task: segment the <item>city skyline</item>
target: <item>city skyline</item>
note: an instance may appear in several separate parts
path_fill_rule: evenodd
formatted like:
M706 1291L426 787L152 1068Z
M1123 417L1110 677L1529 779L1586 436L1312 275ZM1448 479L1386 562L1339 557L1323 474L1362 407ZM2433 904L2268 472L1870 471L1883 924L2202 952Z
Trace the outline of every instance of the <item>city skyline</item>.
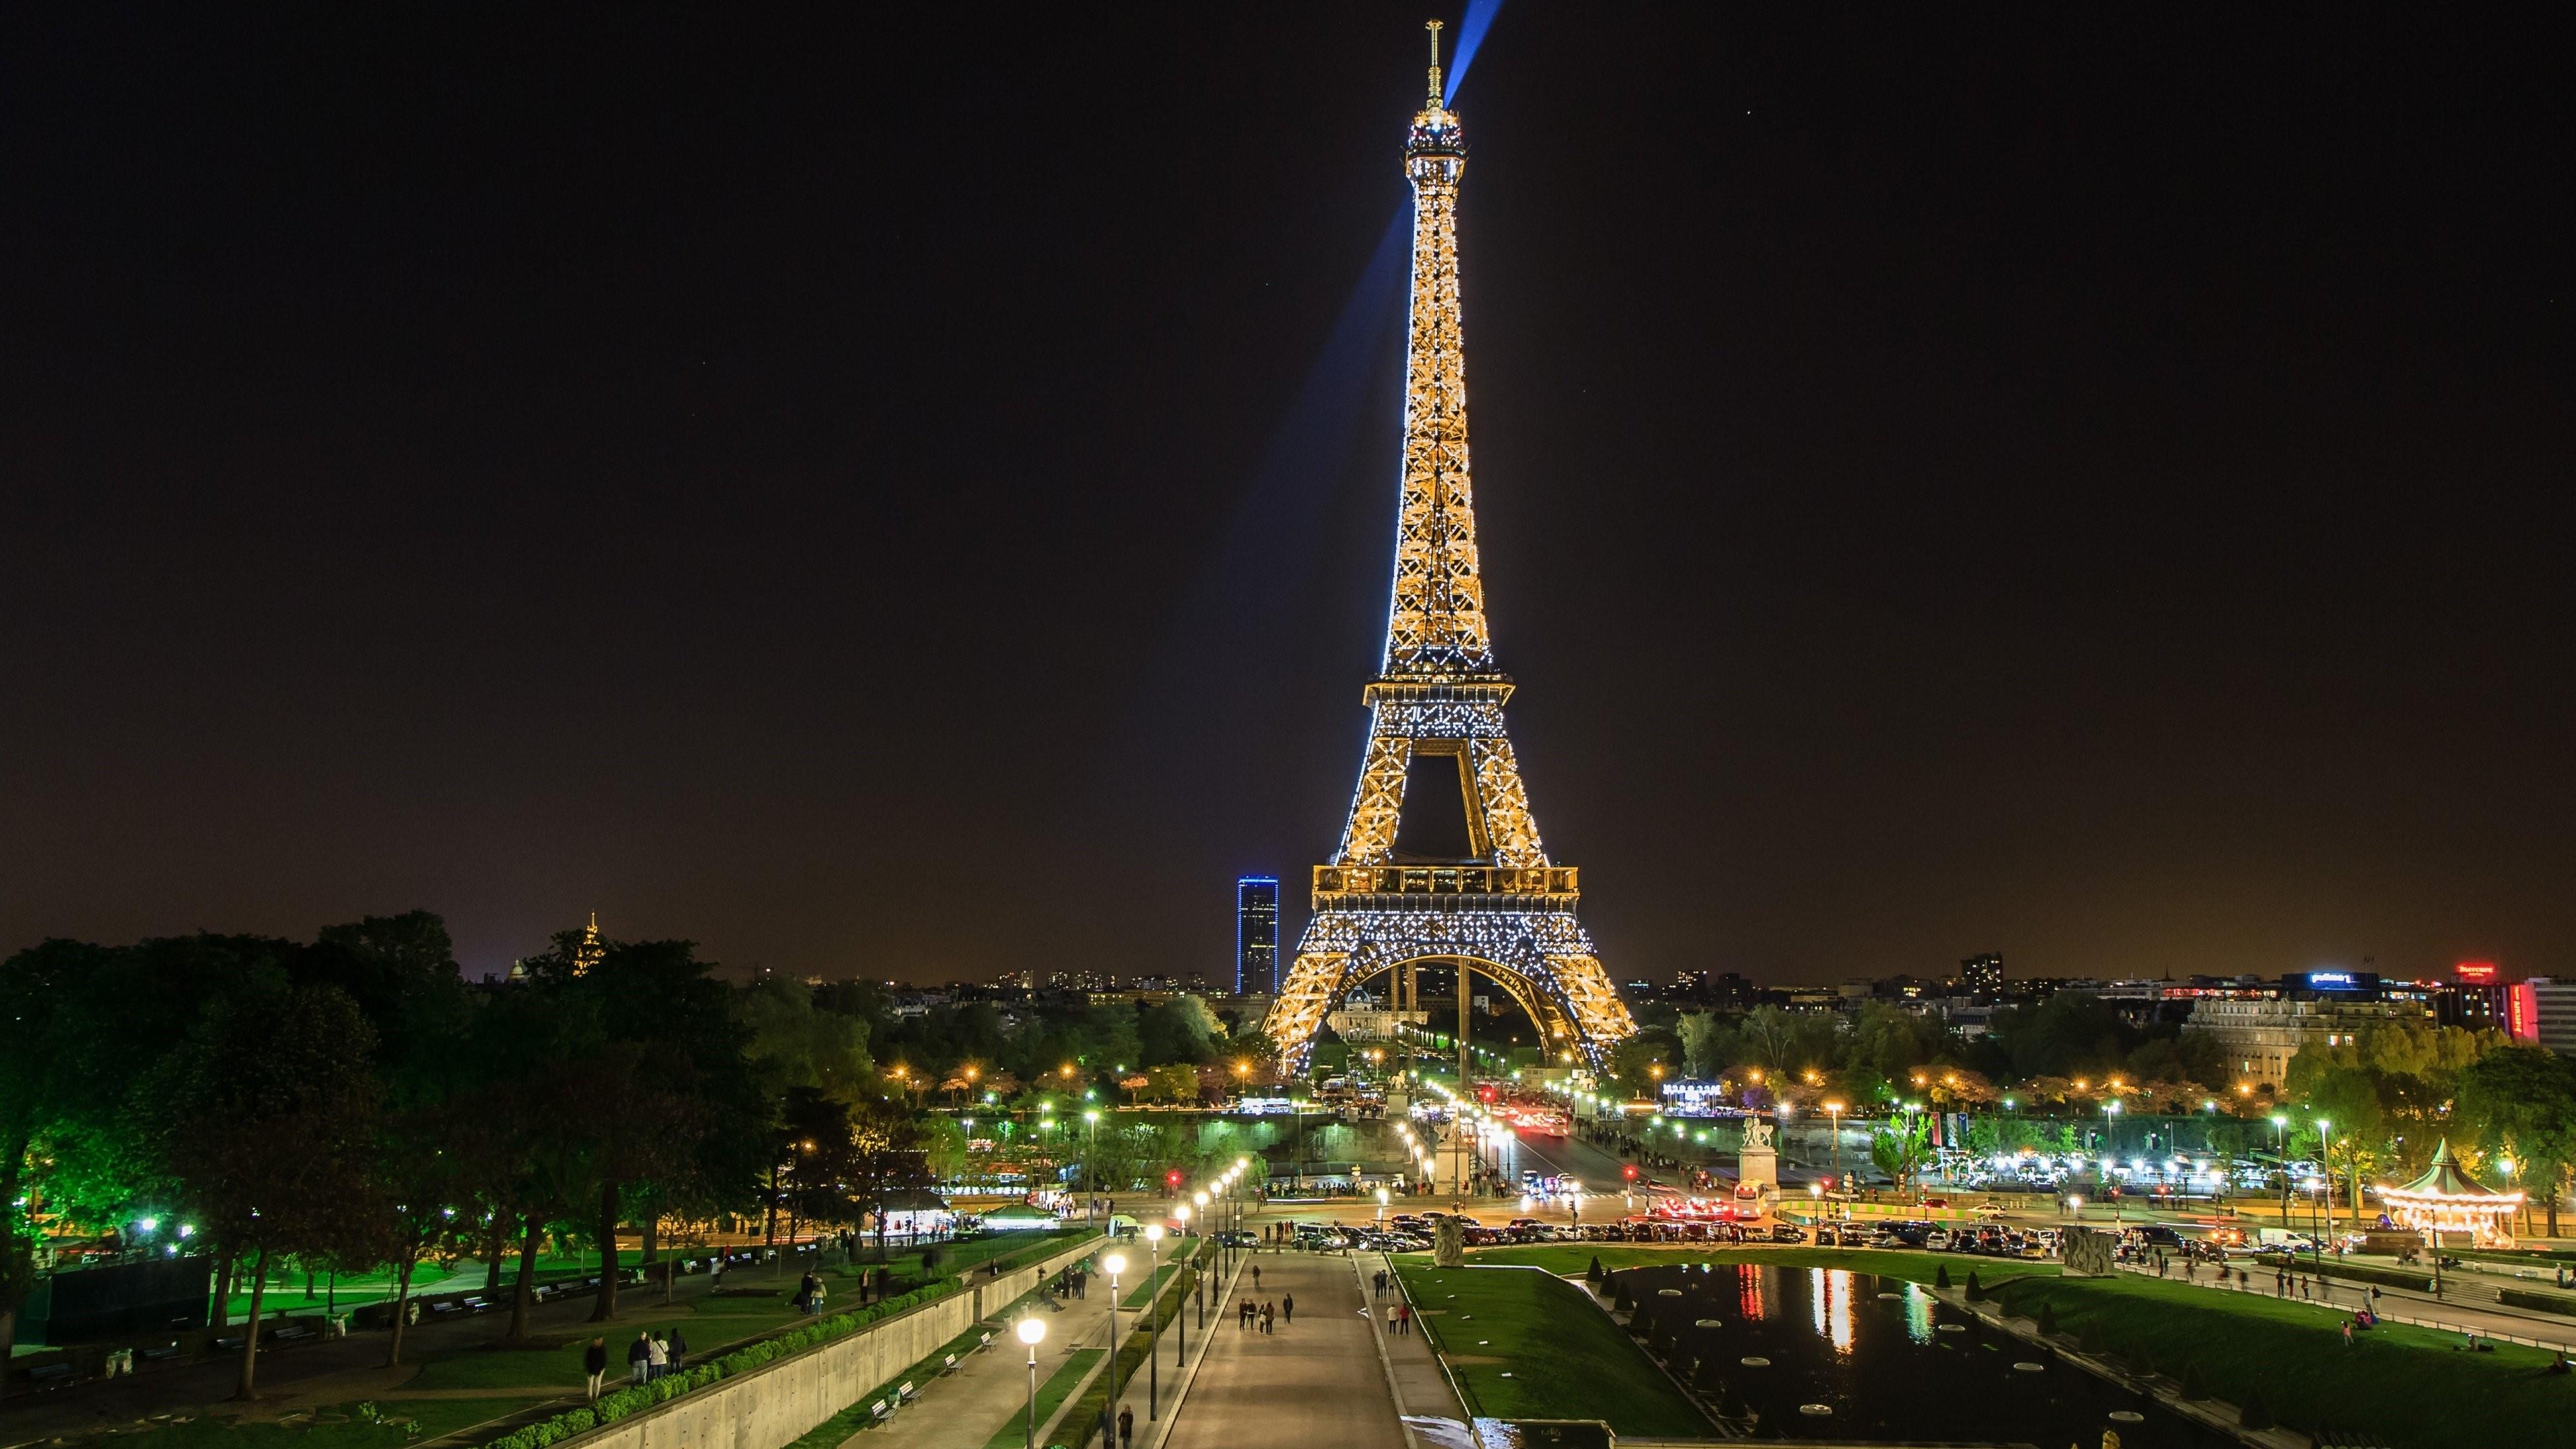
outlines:
M1018 969L1220 974L1236 929L1221 883L1275 875L1288 940L1338 824L1382 620L1403 271L1387 135L1419 99L1418 17L1351 5L1273 18L1051 17L982 41L949 72L888 73L889 46L955 47L836 21L781 35L660 15L616 40L549 18L499 62L417 14L187 18L136 54L95 18L55 17L0 142L31 224L6 242L11 512L0 572L17 706L0 718L12 832L0 946L208 931L296 935L367 912L441 912L471 974L498 972L595 908L616 937L688 936L730 968L935 981ZM1513 713L1550 843L1590 876L1584 917L1618 980L1722 970L1793 983L1936 971L1990 949L2032 976L2435 971L2492 959L2508 978L2576 969L2562 628L2572 588L2531 513L2554 476L2566 354L2551 86L2514 84L2546 46L2242 21L2224 38L2064 16L2026 34L1658 9L1610 17L1505 7L1457 98L1480 148L1460 219L1496 633L1527 692Z

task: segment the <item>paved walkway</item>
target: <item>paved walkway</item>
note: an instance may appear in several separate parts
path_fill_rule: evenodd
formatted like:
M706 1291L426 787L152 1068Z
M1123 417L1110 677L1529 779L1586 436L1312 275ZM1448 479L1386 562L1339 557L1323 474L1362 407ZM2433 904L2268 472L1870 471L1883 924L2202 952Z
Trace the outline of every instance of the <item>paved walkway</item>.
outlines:
M899 1411L886 1427L864 1429L843 1442L853 1447L864 1442L870 1449L980 1449L1003 1427L1018 1422L1025 1413L1029 1391L1028 1350L1014 1338L998 1332L991 1350L963 1357L957 1372L925 1381L915 1402ZM1096 1274L1086 1298L1067 1300L1060 1312L1041 1314L1049 1333L1038 1349L1038 1379L1042 1386L1077 1349L1107 1347L1110 1329L1107 1279ZM1120 1316L1132 1325L1134 1314Z
M1373 1265L1376 1260L1303 1253L1261 1253L1260 1301L1277 1302L1291 1295L1297 1300L1294 1322L1280 1319L1273 1334L1237 1328L1231 1312L1210 1322L1214 1340L1189 1387L1162 1449L1243 1449L1249 1445L1317 1445L1340 1449L1406 1449L1406 1441L1376 1346L1363 1288L1354 1274L1354 1261ZM1236 1297L1253 1294L1248 1272L1237 1281Z

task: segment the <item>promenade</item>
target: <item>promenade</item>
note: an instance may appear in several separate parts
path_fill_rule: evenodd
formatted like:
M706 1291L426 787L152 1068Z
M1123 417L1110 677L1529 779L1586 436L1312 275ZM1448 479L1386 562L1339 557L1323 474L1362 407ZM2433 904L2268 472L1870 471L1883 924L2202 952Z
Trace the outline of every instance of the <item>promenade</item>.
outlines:
M1275 1303L1293 1295L1297 1306L1293 1323L1281 1318L1270 1335L1254 1327L1238 1328L1230 1304L1221 1319L1211 1316L1213 1340L1159 1449L1241 1449L1247 1445L1329 1445L1336 1449L1406 1449L1407 1442L1379 1353L1356 1264L1376 1265L1377 1259L1326 1254L1264 1253L1257 1255L1263 1282L1254 1296L1249 1272L1238 1278L1235 1294ZM1138 1414L1139 1449L1157 1449L1146 1443L1142 1413Z

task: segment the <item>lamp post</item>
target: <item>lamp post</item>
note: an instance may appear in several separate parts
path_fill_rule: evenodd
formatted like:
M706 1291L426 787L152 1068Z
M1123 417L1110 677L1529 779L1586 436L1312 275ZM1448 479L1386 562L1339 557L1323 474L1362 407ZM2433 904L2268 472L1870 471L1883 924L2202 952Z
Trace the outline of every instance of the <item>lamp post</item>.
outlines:
M1178 1318L1179 1327L1176 1333L1176 1352L1175 1357L1176 1373L1181 1366L1184 1358L1187 1321L1186 1313ZM1191 1204L1183 1203L1174 1208L1174 1219L1179 1224L1181 1235L1186 1236L1188 1222L1193 1214ZM1204 1278L1202 1274L1197 1281L1202 1290L1199 1309L1201 1329L1205 1328L1203 1288ZM1176 1265L1180 1247L1176 1241Z
M2334 1230L2331 1196L2332 1177L2330 1123L2328 1119L2320 1117L2315 1120L2320 1136L2321 1178L2324 1184L2321 1200L2324 1211L2325 1232L2330 1235ZM2321 1257L2321 1244L2317 1254Z
M2285 1134L2288 1118L2283 1115L2274 1115L2270 1119L2276 1130L2276 1163L2281 1179L2281 1192L2279 1206L2280 1223L2283 1231L2287 1231L2289 1224L2288 1216L2290 1187L2289 1172L2286 1157L2286 1139Z
M1121 1386L1116 1376L1116 1365L1121 1341L1116 1331L1116 1320L1121 1302L1120 1281L1128 1260L1122 1253L1112 1252L1102 1258L1102 1268L1110 1275L1110 1361L1108 1369L1112 1401L1114 1401Z
M1158 1309L1159 1293L1159 1246L1164 1230L1160 1224L1151 1224L1144 1229L1151 1256L1148 1278L1148 1300L1145 1310L1149 1318L1149 1423L1158 1418L1159 1331L1161 1322Z
M1015 1328L1016 1337L1027 1347L1028 1391L1027 1398L1025 1443L1026 1449L1035 1449L1035 1399L1037 1388L1037 1345L1045 1338L1046 1326L1038 1317L1023 1317Z
M1097 1109L1086 1109L1083 1114L1087 1130L1085 1173L1087 1193L1096 1194L1099 1181L1096 1165L1097 1137L1097 1125L1100 1115Z
M1839 1099L1831 1099L1824 1104L1832 1122L1832 1174L1835 1187L1841 1187L1839 1161L1840 1136L1839 1131L1839 1117L1845 1106Z

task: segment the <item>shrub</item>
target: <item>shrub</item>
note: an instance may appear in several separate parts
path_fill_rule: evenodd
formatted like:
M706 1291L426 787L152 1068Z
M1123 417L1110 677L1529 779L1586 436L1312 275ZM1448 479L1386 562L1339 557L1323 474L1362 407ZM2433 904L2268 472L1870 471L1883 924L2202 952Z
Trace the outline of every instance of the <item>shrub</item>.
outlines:
M1622 1311L1630 1310L1634 1305L1628 1293L1625 1280L1613 1278L1613 1299L1614 1307Z
M1936 1276L1934 1286L1938 1288L1950 1288L1952 1284L1945 1264L1936 1266Z
M2035 1320L2037 1331L2043 1336L2055 1336L2060 1330L2051 1304L2043 1301L2038 1308Z
M2085 1354L2098 1356L2104 1353L2108 1346L2098 1322L2087 1321L2079 1331L2078 1338L2079 1347Z
M1591 1259L1586 1274L1586 1281L1597 1288L1602 1282L1606 1275L1598 1255L1594 1255Z
M1971 1269L1967 1277L1965 1289L1965 1298L1970 1301L1979 1301L1986 1297L1985 1291L1982 1287L1977 1272Z
M2187 1401L2196 1401L2207 1397L2206 1387L2196 1363L2186 1364L2180 1379L2179 1397Z
M2273 1428L2275 1421L2258 1390L2249 1390L2239 1410L2241 1424L2243 1428L2258 1430Z
M1655 1318L1650 1310L1640 1307L1633 1314L1628 1325L1628 1330L1632 1336L1642 1339L1649 1337L1655 1327Z

